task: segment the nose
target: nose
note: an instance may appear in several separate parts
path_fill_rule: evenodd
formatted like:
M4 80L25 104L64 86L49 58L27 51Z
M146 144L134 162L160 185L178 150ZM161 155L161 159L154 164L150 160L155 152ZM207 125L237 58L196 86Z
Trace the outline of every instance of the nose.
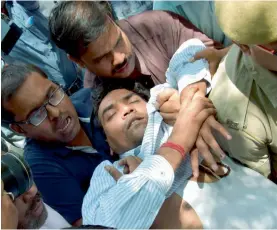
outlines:
M51 121L60 116L60 112L58 108L54 106L52 106L48 104L46 107L48 117Z
M122 108L122 119L125 120L127 116L134 112L135 110L129 106L128 105L124 105Z
M28 203L33 200L36 195L38 192L37 188L35 184L33 184L31 188L26 192L22 195L23 201L26 203Z
M123 63L124 60L126 56L125 54L120 52L114 51L113 54L113 66L116 66L122 63Z

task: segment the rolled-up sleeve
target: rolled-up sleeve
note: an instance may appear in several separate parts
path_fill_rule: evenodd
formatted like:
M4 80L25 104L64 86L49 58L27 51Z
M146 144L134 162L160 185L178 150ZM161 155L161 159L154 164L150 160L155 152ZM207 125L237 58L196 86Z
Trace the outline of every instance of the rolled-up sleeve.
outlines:
M111 164L110 162L106 161L99 165L95 171L91 180L90 187L84 199L82 210L83 224L103 225L108 227L119 228L150 228L164 201L167 193L171 187L174 180L174 172L170 164L162 156L157 155L147 156L144 160L132 174L124 175L116 183L112 177L105 171L104 167Z
M190 39L182 44L175 53L170 61L169 66L166 72L166 78L168 83L174 88L178 89L180 94L184 88L193 83L203 80L205 80L207 84L207 95L211 89L211 75L209 71L209 66L208 62L204 59L200 59L193 62L191 60L197 52L204 50L206 47L201 40L197 39Z

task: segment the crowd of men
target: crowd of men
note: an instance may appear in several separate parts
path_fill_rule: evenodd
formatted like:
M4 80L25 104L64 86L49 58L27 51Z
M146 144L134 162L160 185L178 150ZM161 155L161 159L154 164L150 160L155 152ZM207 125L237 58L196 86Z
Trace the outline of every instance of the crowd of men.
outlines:
M40 12L39 2L2 1L1 11L6 20L13 21L23 32L9 53L2 53L1 58L5 63L1 76L1 126L13 134L25 137L24 146L24 158L31 168L35 183L29 191L12 201L4 191L5 187L2 182L2 228L62 228L88 225L115 228L271 228L277 225L277 185L277 109L276 91L277 82L277 2L250 1L204 2L153 2L153 9L119 20L112 16L116 10L110 10L103 2L85 1L60 1L54 4L48 18Z

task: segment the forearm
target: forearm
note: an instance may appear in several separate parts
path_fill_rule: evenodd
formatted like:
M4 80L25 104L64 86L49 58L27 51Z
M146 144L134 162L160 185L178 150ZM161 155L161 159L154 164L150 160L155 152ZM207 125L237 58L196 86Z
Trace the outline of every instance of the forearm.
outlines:
M197 96L201 96L205 97L207 89L207 81L203 79L203 80L197 82L189 85L185 88L182 91L180 96L181 104L184 99L185 99L190 88L194 88L198 89L198 92L194 95Z
M218 54L218 55L220 58L221 59L225 56L226 56L232 45L229 46L225 48L217 50L219 51Z
M161 148L160 148L158 153L159 155L164 157L172 167L175 173L176 169L177 170L184 159L182 155L178 151L171 148L163 147ZM189 136L189 133L185 130L175 126L172 133L168 139L168 142L172 142L181 146L184 148L185 153L187 153L190 151L190 147L186 146L186 143L183 141L187 138L183 138L186 136Z

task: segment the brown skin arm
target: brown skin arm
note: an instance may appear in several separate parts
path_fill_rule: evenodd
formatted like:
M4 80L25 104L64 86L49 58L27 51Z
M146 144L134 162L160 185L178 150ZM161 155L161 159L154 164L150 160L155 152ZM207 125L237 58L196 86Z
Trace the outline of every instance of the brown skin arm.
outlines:
M201 81L188 85L187 87L183 89L180 95L180 102L182 105L182 101L186 98L188 93L191 88L194 88L198 89L198 93L197 91L196 96L201 96L205 97L207 86L207 84L205 80L201 80Z
M231 46L229 46L223 49L218 49L220 50L213 48L207 48L195 54L193 59L191 60L192 62L203 58L207 60L209 64L209 69L212 77L216 73L218 66L223 57L227 54L230 49Z
M151 227L151 229L203 229L203 226L201 221L199 217L193 208L185 201L178 195L174 192L163 204L156 218Z
M174 124L179 112L180 104L176 103L177 101L175 95L174 97L174 92L168 93L170 92L162 92L157 98L160 107L159 108L162 116L165 122L170 125L174 125ZM209 69L212 77L215 74L222 58L227 54L231 46L230 46L223 49L207 48L195 54L194 58L192 58L191 62L198 60L203 58L207 60L209 64ZM205 80L200 81L192 84L186 87L181 93L180 98L181 98L180 102L181 104L184 99L189 89L193 87L198 89L199 90L198 94L205 96L207 86Z

